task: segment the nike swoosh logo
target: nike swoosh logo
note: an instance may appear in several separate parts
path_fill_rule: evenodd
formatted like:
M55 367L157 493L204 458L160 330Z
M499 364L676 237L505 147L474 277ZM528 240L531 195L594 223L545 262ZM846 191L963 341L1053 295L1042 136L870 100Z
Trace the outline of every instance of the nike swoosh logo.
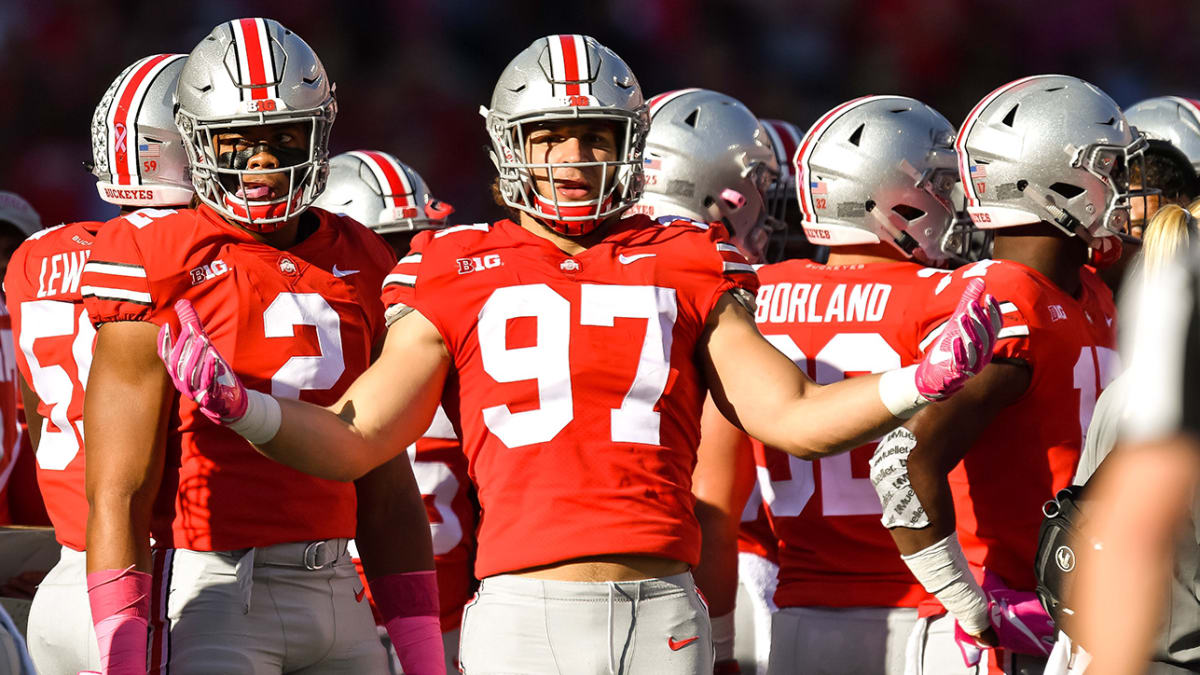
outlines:
M653 253L645 253L641 254L636 254L627 256L622 254L617 255L619 262L623 264L629 264L643 258L654 257L657 255Z
M354 593L356 601L361 603L365 594L365 586Z
M669 635L668 642L669 648L673 651L677 651L690 644L699 640L699 636L695 636L681 641L676 641L671 637Z
M336 264L332 268L332 275L339 278L354 274L359 273L359 270L340 270Z

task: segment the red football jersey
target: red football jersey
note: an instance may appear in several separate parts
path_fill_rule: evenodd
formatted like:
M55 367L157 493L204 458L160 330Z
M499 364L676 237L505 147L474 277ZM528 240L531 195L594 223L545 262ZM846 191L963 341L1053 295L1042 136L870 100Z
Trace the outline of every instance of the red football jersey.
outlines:
M11 319L6 309L0 308L0 524L12 523L12 514L9 509L9 495L8 482L17 464L18 454L20 450L17 402L19 395L16 377L17 369Z
M311 208L317 228L298 245L284 251L262 244L203 205L194 210L142 210L110 222L101 233L83 273L80 291L93 324L136 319L179 328L173 305L181 297L190 300L214 344L248 388L323 405L332 404L369 363L372 346L384 331L378 287L395 257L379 236L352 220ZM355 536L355 499L354 484L317 479L266 459L235 433L206 419L192 400L180 397L169 421L168 452L178 454L178 487L175 491L172 527L155 529L153 535L161 545L196 550L229 550L298 541Z
M775 598L777 606L874 607L915 606L926 595L902 561L888 531L881 523L881 504L869 478L869 462L877 443L870 443L843 454L808 462L754 442L759 481L774 532L779 540L779 583ZM895 369L918 361L921 319L938 283L949 273L906 262L891 262L828 267L800 259L761 267L756 320L763 335L821 385L852 376Z
M737 545L739 553L750 553L767 559L773 563L778 564L778 543L770 522L760 486L757 479L743 511L739 524Z
M991 569L1013 590L1034 591L1033 565L1044 503L1072 480L1096 400L1106 385L1118 374L1119 360L1115 349L1116 311L1110 290L1090 269L1080 269L1081 291L1076 299L1036 271L1013 261L986 260L957 270L930 302L940 315L928 328L922 347L931 344L935 333L957 304L965 284L973 277L984 277L988 289L1000 302L1004 320L994 357L1024 360L1033 369L1029 389L1015 404L1001 409L949 477L954 499L958 535L970 564Z
M43 419L37 453L37 478L58 542L75 550L84 551L88 507L84 489L83 400L96 332L84 309L79 290L82 272L103 222L79 222L43 230L30 237L13 253L5 280L6 299L18 345L17 364L21 374L40 400L37 411Z
M440 597L441 623L443 633L461 626L462 610L472 595L474 584L472 567L475 555L477 512L472 495L467 459L454 429L443 408L439 407L432 424L423 437L409 447L408 452L415 477L426 505L430 524Z
M577 256L568 256L549 241L509 221L460 226L420 234L384 285L384 304L414 306L438 328L454 362L442 397L447 413L458 428L482 508L476 569L479 578L581 557L610 554L647 554L698 564L700 545L691 487L705 386L695 362L696 344L720 295L738 285L756 289L756 276L720 227L686 223L660 225L644 216L632 216L613 223L605 238Z

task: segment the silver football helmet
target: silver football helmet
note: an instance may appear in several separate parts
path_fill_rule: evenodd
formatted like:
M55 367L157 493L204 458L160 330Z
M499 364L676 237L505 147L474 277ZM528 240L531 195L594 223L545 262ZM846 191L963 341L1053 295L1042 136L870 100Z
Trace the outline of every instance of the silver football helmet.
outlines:
M330 174L324 191L312 204L327 211L347 215L380 234L441 228L454 211L453 207L434 198L425 182L417 172L388 153L366 150L342 153L330 159Z
M650 100L650 129L647 135L645 158L646 188L637 208L651 217L680 216L703 222L723 221L738 245L752 262L763 262L772 225L766 203L767 191L781 174L768 133L756 116L737 100L717 92L704 89L685 89L660 94Z
M186 144L196 193L202 201L225 216L258 231L273 231L304 211L323 190L328 172L328 146L330 130L336 114L334 88L316 54L300 37L270 18L237 19L219 25L189 54L176 90L176 122ZM306 126L309 137L306 151L284 153L278 168L246 169L250 151L217 156L213 138L219 134L239 128L298 122ZM252 175L287 173L290 185L285 194L258 199L248 194L245 179Z
M1200 101L1174 96L1165 96L1143 100L1123 110L1128 123L1151 139L1158 139L1168 141L1182 152L1196 169L1200 172Z
M1019 79L995 90L976 105L964 123L956 143L960 173L967 199L966 210L977 227L987 229L1047 222L1097 248L1097 239L1123 233L1129 220L1128 198L1137 195L1128 188L1130 162L1139 160L1146 139L1131 127L1114 101L1096 86L1071 76L1041 75Z
M507 206L530 214L555 231L568 236L578 236L594 230L600 223L625 211L637 201L642 191L642 155L648 121L640 87L630 68L615 53L592 38L584 35L553 35L537 39L506 66L495 87L490 108L481 108L492 144L490 156L499 173L499 191ZM534 188L532 170L549 172L552 187L554 171L568 164L530 162L525 152L527 126L541 122L558 122L582 119L612 122L617 125L618 158L612 161L571 163L570 167L600 167L602 182L598 198L585 201L561 201L554 187L552 200L538 194Z
M782 222L785 227L792 224L787 222L788 207L795 203L796 176L793 167L792 160L804 133L797 125L782 120L762 119L762 123L767 133L779 167L779 175L768 188L766 198L768 211L774 220Z
M942 245L955 215L950 194L957 179L953 127L938 111L915 99L899 96L867 96L841 104L821 117L803 138L793 161L798 180L796 191L808 240L816 244L835 246L889 243L905 254L927 264L940 264L948 258Z
M188 169L187 154L173 118L173 98L177 82L187 56L182 54L158 54L141 59L126 68L109 86L95 110L91 121L92 155L91 171L96 177L100 198L109 203L124 207L177 206L189 204L194 192Z

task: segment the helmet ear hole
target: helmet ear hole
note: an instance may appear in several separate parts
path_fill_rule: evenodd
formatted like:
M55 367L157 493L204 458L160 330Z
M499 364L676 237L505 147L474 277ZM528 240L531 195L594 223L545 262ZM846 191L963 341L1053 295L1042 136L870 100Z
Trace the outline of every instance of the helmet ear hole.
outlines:
M897 204L892 207L892 210L899 215L907 221L911 222L925 215L926 212L918 208L905 204Z
M1049 186L1050 190L1069 200L1074 198L1085 192L1085 189L1079 186L1062 182L1058 182Z

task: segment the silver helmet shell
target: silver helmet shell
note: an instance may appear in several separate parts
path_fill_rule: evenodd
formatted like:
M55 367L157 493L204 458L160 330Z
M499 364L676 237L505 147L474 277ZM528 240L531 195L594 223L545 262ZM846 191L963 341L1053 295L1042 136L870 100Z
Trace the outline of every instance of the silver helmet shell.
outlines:
M918 100L901 96L866 96L841 104L822 116L804 136L793 160L798 181L796 194L801 208L805 234L815 244L833 246L891 244L904 254L929 264L945 262L943 240L955 216L950 194L957 178L953 127L940 113Z
M966 209L976 227L989 229L1047 222L1095 247L1097 239L1122 233L1129 220L1129 163L1139 160L1146 140L1129 125L1117 104L1098 87L1074 77L1059 75L1038 75L1010 82L992 92L976 105L964 122L956 142L960 177L965 187Z
M1123 110L1127 122L1150 139L1158 139L1168 141L1182 152L1188 159L1196 170L1200 172L1200 101L1176 96L1165 96L1146 99Z
M499 173L499 191L506 205L529 214L565 236L583 235L636 203L642 192L642 154L648 121L640 86L631 70L617 54L587 35L552 35L536 40L509 63L496 83L490 107L481 109L492 145L490 156ZM536 194L532 176L533 171L550 173L568 164L531 162L525 153L525 130L533 123L596 120L616 123L618 152L615 160L569 164L573 167L599 167L604 181L596 199L570 202L558 199L556 189L550 199Z
M357 150L337 155L330 160L330 173L325 190L312 204L327 211L345 214L380 234L442 228L454 208L434 198L422 177L414 170L388 153L369 150Z
M141 59L124 69L108 88L94 111L91 124L92 156L91 172L96 176L99 195L106 202L124 207L184 206L191 201L194 191L188 169L187 154L174 121L173 98L177 82L187 56L182 54L158 54Z
M646 187L638 208L652 217L679 216L703 222L723 221L745 254L754 262L763 262L771 226L766 201L767 191L780 175L776 154L767 131L754 114L735 98L707 89L684 89L661 94L649 100L651 123L647 138L645 156Z
M336 115L334 88L315 52L297 35L271 19L247 18L221 23L196 46L187 59L176 90L176 122L187 147L193 182L200 200L224 216L259 231L272 231L303 212L323 189L328 173L328 147L330 130ZM273 169L239 169L220 166L213 142L217 134L239 128L285 123L305 123L310 134L305 161ZM257 201L244 197L245 178L255 174L281 173L289 174L290 186L286 194L267 200Z

